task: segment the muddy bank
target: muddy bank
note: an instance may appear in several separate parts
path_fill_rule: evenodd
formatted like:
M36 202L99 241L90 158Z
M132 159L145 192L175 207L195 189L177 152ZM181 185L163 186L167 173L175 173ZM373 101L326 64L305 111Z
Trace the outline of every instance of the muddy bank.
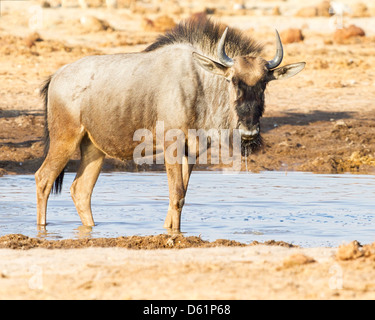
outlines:
M232 247L240 247L264 244L263 245L287 247L297 247L293 245L282 241L276 241L272 240L261 243L254 241L247 245L236 241L223 239L218 239L212 242L207 241L195 236L186 237L182 235L169 235L163 234L152 236L135 236L111 238L94 238L76 239L54 240L47 240L40 238L33 238L20 234L11 234L0 237L0 249L19 249L26 250L35 248L58 249L89 248L87 247L114 247L132 249L169 249L204 248L209 248L221 246Z

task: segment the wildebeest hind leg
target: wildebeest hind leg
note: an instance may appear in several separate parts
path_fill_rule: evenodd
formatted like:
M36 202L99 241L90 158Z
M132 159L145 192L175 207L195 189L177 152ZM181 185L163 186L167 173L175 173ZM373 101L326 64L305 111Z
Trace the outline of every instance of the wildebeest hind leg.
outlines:
M105 154L95 146L87 135L85 135L82 140L80 145L81 153L81 162L76 176L71 188L71 195L83 225L88 226L94 226L94 222L91 209L91 200L92 192L101 170Z
M47 202L53 185L58 176L62 172L81 139L81 136L77 136L72 139L66 139L62 137L58 139L54 138L50 139L49 149L46 157L42 165L35 174L37 197L37 224L40 226L46 226L46 218Z

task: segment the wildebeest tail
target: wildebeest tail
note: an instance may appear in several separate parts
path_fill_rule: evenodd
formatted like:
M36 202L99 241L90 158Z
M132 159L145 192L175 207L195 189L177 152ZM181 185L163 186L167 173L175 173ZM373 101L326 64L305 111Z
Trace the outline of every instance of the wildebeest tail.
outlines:
M45 124L44 129L44 157L45 159L47 155L49 150L50 140L49 136L48 117L48 92L50 83L53 75L50 75L43 84L42 88L40 90L40 95L42 96L44 105ZM61 193L63 181L64 176L65 168L64 168L55 181L53 186L52 189L52 193L56 194Z

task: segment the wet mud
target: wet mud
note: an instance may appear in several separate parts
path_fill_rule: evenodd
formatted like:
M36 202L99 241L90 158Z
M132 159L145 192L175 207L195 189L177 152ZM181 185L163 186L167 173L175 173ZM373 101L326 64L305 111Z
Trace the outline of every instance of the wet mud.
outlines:
M46 240L42 238L34 238L19 234L11 234L0 237L0 248L17 249L26 250L35 248L58 249L70 249L94 247L114 247L132 249L175 249L198 248L209 248L222 246L227 247L240 247L264 244L264 245L288 247L297 247L282 241L274 241L272 240L262 243L255 241L249 244L244 244L233 240L219 239L211 242L204 240L199 237L193 236L186 237L182 235L169 235L163 234L152 236L135 236L111 238L95 238L75 239L53 240Z

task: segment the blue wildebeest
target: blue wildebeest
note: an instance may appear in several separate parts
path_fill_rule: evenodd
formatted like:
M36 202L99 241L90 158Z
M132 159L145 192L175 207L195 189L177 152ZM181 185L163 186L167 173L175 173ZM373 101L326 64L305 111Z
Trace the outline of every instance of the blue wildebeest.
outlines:
M304 62L278 67L282 61L283 53L281 41L276 31L277 52L270 62L261 57L262 46L238 30L204 19L196 19L183 22L159 38L142 52L137 53L89 56L61 68L47 80L41 92L44 97L46 113L46 156L42 165L35 175L37 190L37 225L46 226L47 200L52 189L56 192L60 191L65 166L77 147L81 147L81 162L71 189L71 194L83 225L94 226L91 208L91 195L106 155L124 160L132 159L137 142L133 138L135 131L141 127L154 132L156 121L163 121L165 131L176 128L187 134L188 129L205 129L218 128L237 129L241 135L241 152L245 153L258 149L261 143L259 121L264 111L264 92L268 82L293 76L304 68ZM169 206L164 227L178 231L180 227L180 217L193 165L185 160L174 163L165 163L169 187Z

